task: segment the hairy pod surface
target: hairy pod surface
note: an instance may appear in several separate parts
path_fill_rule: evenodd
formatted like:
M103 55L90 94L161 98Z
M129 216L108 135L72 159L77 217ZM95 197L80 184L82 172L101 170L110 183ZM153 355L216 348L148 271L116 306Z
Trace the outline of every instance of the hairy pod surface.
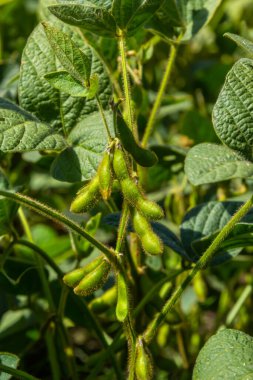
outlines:
M153 376L153 372L152 361L151 355L145 346L145 344L141 338L138 338L136 348L136 358L135 369L135 373L137 380L152 380Z
M106 281L111 267L110 263L105 259L103 259L103 261L93 270L84 277L74 289L75 294L79 295L80 296L86 296L91 294L96 290L102 287Z
M134 206L137 204L138 200L143 199L143 196L141 191L135 181L129 177L121 181L121 187L124 198L133 206Z
M161 207L156 203L147 199L139 198L136 204L136 206L143 215L147 218L153 220L155 220L163 218L164 214L164 213Z
M116 146L113 157L113 168L116 176L119 181L121 181L129 177L129 172L127 160L126 156L123 151L121 147L122 146Z
M94 312L98 313L102 313L106 311L107 309L116 304L117 298L117 288L118 287L114 286L107 290L99 297L94 298L89 304L90 309Z
M79 190L76 197L71 204L70 209L71 212L77 213L84 212L88 210L92 207L93 207L95 202L99 200L100 194L99 183L99 179L97 175L95 175L95 176L86 186Z
M121 322L123 322L127 316L129 308L129 304L128 291L127 284L123 274L118 272L117 277L117 296L116 315L117 319Z
M103 262L104 258L103 256L99 256L99 257L95 259L83 267L81 268L76 269L66 274L63 278L64 283L69 286L72 287L74 287L78 285L78 284L83 278L85 276L95 269Z
M140 165L144 167L150 167L156 164L158 160L156 154L152 151L148 149L142 148L136 141L131 131L128 127L122 116L118 110L117 115L117 131L119 135L121 142L123 146L132 156L136 162Z
M159 255L163 253L164 247L162 242L159 237L155 234L153 230L152 229L149 231L144 235L140 237L143 248L146 253L152 255Z
M144 216L139 212L135 209L132 213L132 217L133 225L134 229L139 236L140 238L148 233L148 231L151 231L151 226L149 222L145 216Z
M102 160L98 168L98 172L97 173L98 175L100 192L104 200L108 200L111 194L112 188L112 179L113 181L111 166L111 159L110 152L106 152L104 155Z

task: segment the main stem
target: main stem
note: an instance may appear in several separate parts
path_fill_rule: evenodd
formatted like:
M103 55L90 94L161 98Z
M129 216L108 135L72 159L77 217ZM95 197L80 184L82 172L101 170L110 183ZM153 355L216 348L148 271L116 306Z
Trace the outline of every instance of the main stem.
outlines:
M136 333L135 332L132 324L132 320L130 312L130 308L129 307L129 312L124 323L124 327L126 332L129 346L129 357L128 370L129 374L128 376L128 380L134 380L135 354ZM128 221L129 217L129 208L126 202L124 202L123 205L122 214L118 231L118 233L116 245L116 252L118 255L121 251L127 228ZM126 275L124 279L127 279ZM126 300L127 303L130 300ZM120 261L120 257L119 255L119 259Z
M149 139L155 127L155 123L156 117L162 101L163 96L165 92L167 85L168 82L170 78L173 66L176 56L177 51L177 47L176 43L171 45L170 53L165 72L161 83L159 89L156 99L151 112L145 132L142 141L142 147L146 147Z
M211 260L214 256L221 244L233 229L238 222L244 217L253 205L253 195L236 213L225 226L217 236L208 248L204 253L191 271L181 285L178 286L178 287L164 306L161 312L157 315L144 333L143 336L147 344L151 342L155 335L157 330L161 324L165 321L166 316L172 309L176 303L180 298L182 294L185 289L197 274L200 270L205 269L207 265Z
M119 48L121 59L122 72L124 91L125 98L126 102L126 106L127 122L128 126L133 133L136 139L137 139L138 135L137 130L134 119L134 114L132 106L131 88L130 85L129 77L127 69L127 62L126 55L125 38L122 32L119 37Z

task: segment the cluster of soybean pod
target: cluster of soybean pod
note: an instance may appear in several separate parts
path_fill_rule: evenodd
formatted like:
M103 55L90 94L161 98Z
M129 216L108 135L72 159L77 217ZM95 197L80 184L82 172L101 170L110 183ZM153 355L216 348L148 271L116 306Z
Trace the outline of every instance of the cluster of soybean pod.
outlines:
M138 144L119 111L117 109L114 119L116 137L111 140L99 165L97 172L90 182L79 190L76 197L73 201L70 208L71 212L78 213L85 212L92 208L100 199L107 200L110 198L113 188L119 189L122 193L123 199L128 205L130 210L132 222L132 226L139 238L144 252L150 255L160 255L163 251L163 243L153 230L150 221L162 218L164 214L162 208L154 202L147 199L139 182L137 174L133 169L136 164L147 167L152 166L157 162L157 158L154 152L148 149L145 149ZM89 295L104 285L111 269L111 265L107 258L102 255L88 264L81 268L76 269L66 274L63 279L66 284L74 289L75 294L81 296L85 296ZM148 352L144 346L144 342L138 340L137 345L137 351L136 370L136 375L138 379L148 379L146 371L150 372L150 360ZM127 298L125 282L120 273L117 274L117 297L116 316L119 321L124 321L127 313Z

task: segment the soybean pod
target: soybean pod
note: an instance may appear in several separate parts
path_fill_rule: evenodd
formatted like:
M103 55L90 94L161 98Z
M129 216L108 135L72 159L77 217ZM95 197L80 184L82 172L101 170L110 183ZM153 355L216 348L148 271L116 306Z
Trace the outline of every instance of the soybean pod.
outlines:
M84 212L88 210L92 207L93 207L100 197L99 180L98 176L96 174L95 177L84 187L79 190L76 197L71 204L70 209L71 212L77 213Z
M139 337L137 341L136 350L135 374L137 380L151 380L153 377L153 373L152 360L151 355L148 350L145 346L145 344L141 338Z
M121 146L119 143L116 143L116 145L113 157L113 166L114 172L118 180L121 181L127 178L129 178L130 174L129 175L129 170L128 166L129 166L126 155L125 155Z
M103 261L94 269L84 277L74 289L75 294L79 295L80 296L86 296L91 294L96 290L102 287L105 283L107 279L111 266L109 262L105 259L103 259Z
M150 167L156 164L158 160L156 155L153 151L144 148L139 145L136 141L131 131L128 127L121 114L118 109L117 113L116 122L118 136L125 150L129 152L136 162L141 166L146 167Z
M132 213L133 224L134 228L140 239L143 248L146 253L152 255L157 255L162 254L164 248L161 240L155 233L152 228L150 223L145 216L142 215L139 211L135 210Z
M147 199L143 198L139 198L136 204L136 206L143 215L147 218L151 220L161 219L164 215L164 213L161 207L156 203Z
M76 269L66 274L63 278L64 283L70 287L74 287L78 285L79 283L84 277L95 269L103 262L104 258L103 256L99 256L99 257L95 259L83 267L81 268Z
M123 322L127 316L129 308L128 290L126 280L123 274L118 272L117 277L117 296L116 315L117 319L121 322Z
M106 151L98 168L98 175L100 192L104 200L108 200L111 194L112 188L112 182L113 180L111 166L111 159L110 150Z

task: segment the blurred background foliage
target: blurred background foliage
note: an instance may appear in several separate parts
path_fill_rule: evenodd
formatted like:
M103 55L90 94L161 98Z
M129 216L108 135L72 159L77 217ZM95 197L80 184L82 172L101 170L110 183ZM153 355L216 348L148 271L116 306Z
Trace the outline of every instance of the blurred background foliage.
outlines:
M150 142L161 157L159 165L149 170L146 181L150 197L163 203L166 213L165 224L178 234L180 224L187 210L204 201L232 199L243 199L247 191L252 189L252 181L237 180L195 188L188 183L183 170L183 161L188 148L200 142L219 142L212 127L211 112L227 73L237 59L242 56L241 50L231 41L222 36L227 32L238 34L253 41L253 0L223 0L210 24L190 42L180 46L172 77L158 115L156 130ZM243 297L245 287L252 286L253 263L251 253L253 249L247 248L233 260L223 265L211 268L198 276L186 291L179 306L167 318L167 323L160 328L151 348L157 368L156 379L190 379L192 366L198 353L204 342L222 324L253 334L252 318L253 300L246 297L243 305L233 319L228 319L229 313L239 297ZM44 299L37 278L36 267L31 257L31 252L27 247L15 246L15 252L5 264L0 274L0 312L1 316L0 337L0 350L16 353L21 357L24 368L44 379L51 378L47 368L48 360L43 335L47 324ZM36 0L0 0L0 96L18 102L18 77L22 51L29 35L45 11ZM143 30L128 41L130 74L140 134L144 131L150 109L154 101L169 53L169 47L159 38ZM50 166L54 157L32 152L23 154L0 154L1 166L12 186L29 189L30 195L66 212L73 197L80 184L71 185L54 180L50 175ZM97 254L86 242L68 237L62 228L32 213L27 213L34 241L43 250L65 271L71 269L73 253L79 251L84 262ZM89 321L79 315L72 313L74 300L70 298L67 304L65 322L70 331L78 362L86 375L94 368L101 346L89 325ZM140 300L158 282L164 279L164 273L181 266L181 258L168 248L162 259L149 257L146 261L147 276L141 277L138 286ZM121 83L119 78L117 47L112 41L86 34L86 38L93 46L101 51L116 83ZM95 299L112 286L112 278L107 287L88 299L89 305L111 337L115 337L120 327L115 319L113 302L110 307L97 308ZM87 227L103 241L112 244L115 240L115 230L100 222L101 216L110 213L105 205L101 204L92 211L93 218ZM173 283L167 283L161 287L158 295L145 306L145 314L140 314L137 320L137 326L142 327L146 322L161 306L170 293ZM55 301L60 298L60 290L55 275L51 270L47 273ZM112 378L110 363L107 359L103 374L95 378L102 379ZM9 243L7 234L0 238L1 255ZM85 224L89 219L86 215L77 219ZM18 230L22 230L18 220L13 225ZM181 274L174 282L179 283L185 274ZM125 362L124 351L120 351L121 361ZM120 199L115 197L116 204L120 204Z

